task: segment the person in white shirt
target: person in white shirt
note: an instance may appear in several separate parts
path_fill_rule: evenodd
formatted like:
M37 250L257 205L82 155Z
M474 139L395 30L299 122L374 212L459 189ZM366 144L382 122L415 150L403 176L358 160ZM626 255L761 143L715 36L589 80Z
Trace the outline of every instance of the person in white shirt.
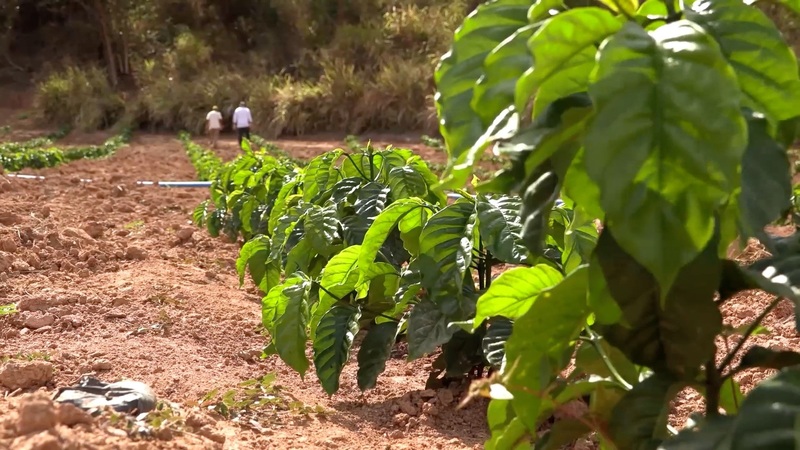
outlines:
M245 106L245 101L240 102L240 106L235 109L232 120L233 121L233 125L236 129L238 134L238 141L241 149L243 138L250 140L250 127L252 123L252 118L250 109Z
M212 147L212 148L216 148L219 136L222 126L222 115L218 110L218 106L213 106L212 110L207 114L206 119L206 130L209 136L209 141Z

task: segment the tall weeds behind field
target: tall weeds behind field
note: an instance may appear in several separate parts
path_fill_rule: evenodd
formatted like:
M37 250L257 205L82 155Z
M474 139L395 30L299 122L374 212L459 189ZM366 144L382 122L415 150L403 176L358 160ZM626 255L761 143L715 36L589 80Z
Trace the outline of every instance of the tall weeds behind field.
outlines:
M46 121L59 126L67 126L85 130L94 130L111 126L122 116L125 106L121 96L112 89L103 70L96 67L82 68L68 66L65 70L53 73L38 86L37 99L37 109Z
M39 86L39 100L45 119L51 122L89 127L109 126L111 121L123 118L131 127L165 131L188 130L195 133L203 131L206 114L213 105L219 106L228 128L233 110L242 99L248 101L254 116L254 131L268 137L335 131L357 134L369 130L411 130L433 133L437 130L432 98L434 91L432 75L437 59L448 47L455 27L467 12L464 1L416 0L359 0L346 3L346 8L332 18L317 10L319 2L282 0L269 3L273 9L260 12L267 21L274 12L284 19L281 30L292 35L282 52L270 37L247 20L241 19L241 28L254 36L251 45L271 49L262 53L251 51L232 58L232 49L224 45L225 39L213 33L178 26L167 50L131 59L130 87L124 103L100 70L71 68L50 74ZM290 63L277 64L288 57Z

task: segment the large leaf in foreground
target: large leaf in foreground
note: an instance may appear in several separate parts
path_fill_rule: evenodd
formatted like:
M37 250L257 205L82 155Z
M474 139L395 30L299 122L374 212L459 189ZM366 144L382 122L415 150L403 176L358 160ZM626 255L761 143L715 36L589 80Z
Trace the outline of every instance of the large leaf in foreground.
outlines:
M476 330L485 319L498 316L513 320L517 319L526 313L535 302L540 293L557 285L563 278L560 272L544 263L533 267L522 267L514 268L504 272L493 282L488 290L478 299L477 308L473 326Z
M622 24L611 12L597 7L583 7L563 12L547 20L533 36L528 44L533 56L533 65L518 82L515 99L517 109L522 110L531 97L535 97L534 114L538 114L545 107L557 99L576 93L586 91L590 73L595 64L597 49L595 45L619 30Z
M778 218L791 206L792 184L789 160L785 149L768 135L768 122L764 119L751 114L748 118L748 145L743 157L740 203L742 226L746 235L751 237Z
M330 395L338 391L341 371L348 359L354 336L358 331L358 320L360 316L360 312L358 308L348 305L336 305L325 313L321 319L315 335L313 344L314 356L314 363L317 375L325 391Z
M435 72L435 80L437 88L436 106L440 121L440 130L449 153L448 175L447 184L454 187L463 187L472 168L463 164L457 171L452 168L461 163L466 153L483 134L487 127L476 112L470 107L476 83L484 73L483 65L487 55L506 39L528 23L527 13L530 6L530 0L499 0L483 4L470 14L456 32L451 50L443 56Z
M553 288L540 294L528 311L515 322L513 335L506 343L506 364L504 370L508 388L514 395L512 402L516 413L529 430L535 432L537 428L542 405L542 396L534 394L545 388L546 384L560 372L568 362L570 343L584 326L588 311L586 292L587 286L587 271L585 266L575 271ZM525 390L516 390L513 386L526 386Z
M663 305L661 301L660 287L654 277L619 246L616 240L616 229L606 228L600 236L594 254L602 269L608 290L623 312L623 323L597 328L610 343L621 350L634 363L673 374L679 378L693 379L702 364L713 356L715 348L714 339L722 329L722 318L713 298L721 277L720 262L716 254L716 242L710 243L704 251L680 271L676 282L667 294Z
M668 436L667 426L670 409L670 402L683 386L680 382L669 374L655 373L629 391L625 395L614 408L609 426L609 430L619 448L638 450L654 449L664 439Z
M736 77L713 39L695 24L682 20L662 26L649 34L637 24L628 22L622 30L603 44L589 89L596 111L585 137L587 174L600 186L601 203L609 223L613 223L620 246L656 277L665 296L681 268L698 255L711 238L714 231L714 216L708 212L719 208L731 195L738 183L738 169L746 143L746 124L740 110L740 92Z
M755 109L766 114L774 120L785 120L800 115L800 79L798 79L798 65L796 57L771 19L762 11L739 0L701 0L692 4L691 9L685 10L685 18L701 26L716 39L723 53L735 71L742 90L747 97L748 103Z

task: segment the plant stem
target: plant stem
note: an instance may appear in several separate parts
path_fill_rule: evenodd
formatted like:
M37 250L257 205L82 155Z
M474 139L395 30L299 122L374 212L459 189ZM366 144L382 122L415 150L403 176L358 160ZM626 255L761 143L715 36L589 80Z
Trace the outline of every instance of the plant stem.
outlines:
M596 333L588 326L586 326L586 330L589 336L588 338L582 338L592 345L598 353L614 379L621 387L627 391L631 390L634 387L626 381L619 373L616 369L605 351L600 344L602 337Z
M345 153L346 158L350 161L359 173L364 179L371 179L372 178L368 178L364 172L362 170L355 162L349 153Z
M713 357L705 364L706 374L706 417L715 417L719 415L720 397L720 390L722 383L721 372L716 368L715 357ZM716 355L716 347L715 345L714 355Z
M759 326L765 318L779 303L782 297L778 296L775 296L769 305L762 312L750 325L745 332L742 338L733 350L733 351L728 354L717 371L720 374L724 372L732 362L736 355L741 349L746 341ZM734 372L731 371L730 373L721 378L723 381Z

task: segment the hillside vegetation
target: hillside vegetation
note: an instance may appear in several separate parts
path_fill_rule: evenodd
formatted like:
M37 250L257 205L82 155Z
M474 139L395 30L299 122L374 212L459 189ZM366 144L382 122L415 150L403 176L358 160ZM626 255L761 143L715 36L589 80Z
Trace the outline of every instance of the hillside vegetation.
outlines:
M436 131L432 74L437 58L448 49L455 28L477 2L462 0L158 0L8 0L0 6L0 60L0 75L6 83L16 79L33 80L37 87L37 109L47 123L94 130L123 121L134 128L201 131L205 112L216 103L228 116L241 98L249 101L256 117L255 130L266 136L291 135L325 131L404 130Z
M433 70L439 57L448 50L455 28L481 1L477 0L6 0L0 3L0 83L35 84L37 113L48 125L91 130L119 124L135 129L201 132L206 111L216 103L228 118L240 100L248 100L256 118L255 131L266 137L333 131L348 132L413 130L430 134L438 131L433 100ZM791 42L795 42L796 26L778 6L764 5ZM586 0L567 1L584 4Z

